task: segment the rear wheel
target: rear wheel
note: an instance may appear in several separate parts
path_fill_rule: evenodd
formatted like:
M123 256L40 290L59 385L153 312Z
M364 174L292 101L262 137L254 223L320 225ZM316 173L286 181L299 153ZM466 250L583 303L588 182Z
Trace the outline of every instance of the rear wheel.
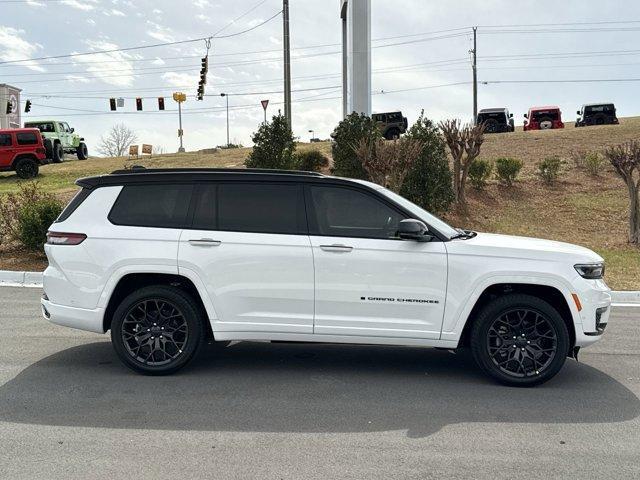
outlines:
M17 176L23 179L29 179L37 177L39 170L39 166L37 161L31 158L23 158L18 160L15 166L15 169Z
M399 138L400 136L400 132L397 128L393 128L388 130L385 134L385 139L390 140L395 140Z
M52 158L54 163L59 163L63 162L64 158L64 150L61 144L60 143L56 143L53 147L53 153Z
M85 143L84 142L79 144L76 151L77 157L80 160L84 160L88 158L88 149Z
M136 372L148 375L164 375L172 373L185 366L194 356L201 346L204 336L204 318L198 305L192 297L177 288L162 286L149 286L141 289L131 294L123 300L114 314L111 326L111 338L115 351L123 363Z
M500 382L509 385L526 387L541 384L556 375L565 362L570 342L566 325L559 313L549 304L540 298L522 294L513 294L498 298L490 303L482 310L474 323L471 335L471 347L474 358L480 367L488 374Z

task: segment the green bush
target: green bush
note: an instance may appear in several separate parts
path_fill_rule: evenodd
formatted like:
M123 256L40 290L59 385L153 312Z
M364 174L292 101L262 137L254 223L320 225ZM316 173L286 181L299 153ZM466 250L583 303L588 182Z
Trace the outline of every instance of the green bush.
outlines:
M562 167L564 163L558 156L554 156L552 157L548 157L538 164L538 169L537 174L546 184L550 185L554 183L558 178L560 174Z
M272 118L270 123L262 124L259 128L257 132L253 134L252 139L254 146L249 156L245 161L245 166L249 168L282 169L292 169L294 165L295 144L293 134L287 121L283 115L279 114Z
M21 184L18 193L10 193L0 198L0 238L4 241L16 241L28 248L41 251L46 238L46 231L63 209L63 204L52 195L42 190L36 181Z
M483 190L485 187L493 171L493 163L489 160L476 159L471 164L469 168L468 175L469 180L473 188L477 190Z
M441 213L447 211L454 199L452 184L452 176L448 161L444 142L433 122L424 116L424 112L422 112L416 123L411 126L405 137L421 142L423 146L420 156L411 168L403 183L400 193L404 197L428 211L435 213Z
M296 154L295 161L295 168L299 170L320 172L328 167L329 163L328 157L318 150L310 150Z
M60 214L63 208L59 201L52 198L46 198L35 203L22 206L19 212L17 229L18 233L18 240L27 248L33 250L41 250L46 240L46 236L48 229L55 220Z
M590 152L584 156L584 161L583 163L584 167L591 176L598 176L600 172L601 172L605 165L605 160L604 156L597 152Z
M512 186L514 181L516 180L523 166L523 162L519 159L508 157L497 158L495 162L496 174L496 178L502 183L508 186Z
M361 162L356 155L355 150L362 139L374 140L382 138L382 134L376 124L371 118L363 114L358 114L354 112L340 122L331 135L333 141L332 148L333 165L332 172L334 175L359 179L368 179L368 175L364 169Z

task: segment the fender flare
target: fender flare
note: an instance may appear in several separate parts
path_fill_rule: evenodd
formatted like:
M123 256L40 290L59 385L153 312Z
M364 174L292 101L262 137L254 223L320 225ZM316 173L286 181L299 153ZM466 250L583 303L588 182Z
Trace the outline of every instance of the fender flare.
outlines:
M441 340L453 340L458 341L473 309L483 292L488 288L494 285L501 284L523 284L545 286L554 288L560 292L564 298L570 310L574 326L582 323L579 313L571 295L572 288L570 283L563 278L558 276L539 273L534 273L530 274L514 275L497 274L484 276L477 280L474 286L472 293L447 322L446 314L441 333ZM444 323L448 323L450 326L446 331L447 325Z

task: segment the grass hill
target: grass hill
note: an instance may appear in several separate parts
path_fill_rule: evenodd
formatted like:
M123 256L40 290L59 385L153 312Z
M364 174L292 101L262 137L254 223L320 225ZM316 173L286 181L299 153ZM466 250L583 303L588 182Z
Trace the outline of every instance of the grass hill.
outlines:
M492 181L484 192L479 192L469 189L470 214L466 216L451 212L444 217L454 225L483 231L539 237L581 244L599 252L607 260L607 281L612 288L640 290L640 249L627 244L627 192L623 183L608 165L598 177L592 177L572 163L569 155L576 149L592 151L633 139L640 139L640 117L621 119L621 125L583 128L575 129L571 123L565 129L534 132L517 131L509 134L488 135L482 150L481 158L493 159L504 156L520 158L525 164L519 181L511 188L504 187ZM136 164L153 167L241 167L250 149L219 150L215 153L191 153L154 156L135 160L94 158L84 161L73 161L42 167L39 181L41 185L67 199L75 189L74 182L78 177L101 174ZM537 163L547 157L556 155L566 160L565 170L555 186L545 186L535 175ZM0 246L0 268L43 268L45 261L40 257L27 254ZM13 175L0 176L0 194L16 190L19 180ZM299 144L299 150L318 148L330 156L330 143Z

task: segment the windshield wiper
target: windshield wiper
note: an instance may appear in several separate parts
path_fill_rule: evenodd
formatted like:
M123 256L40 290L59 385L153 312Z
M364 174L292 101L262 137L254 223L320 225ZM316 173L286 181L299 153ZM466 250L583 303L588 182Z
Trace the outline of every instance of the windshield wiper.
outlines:
M456 229L459 233L450 238L451 240L456 239L469 239L473 238L477 236L477 232L476 232L469 230L458 229L460 228Z

